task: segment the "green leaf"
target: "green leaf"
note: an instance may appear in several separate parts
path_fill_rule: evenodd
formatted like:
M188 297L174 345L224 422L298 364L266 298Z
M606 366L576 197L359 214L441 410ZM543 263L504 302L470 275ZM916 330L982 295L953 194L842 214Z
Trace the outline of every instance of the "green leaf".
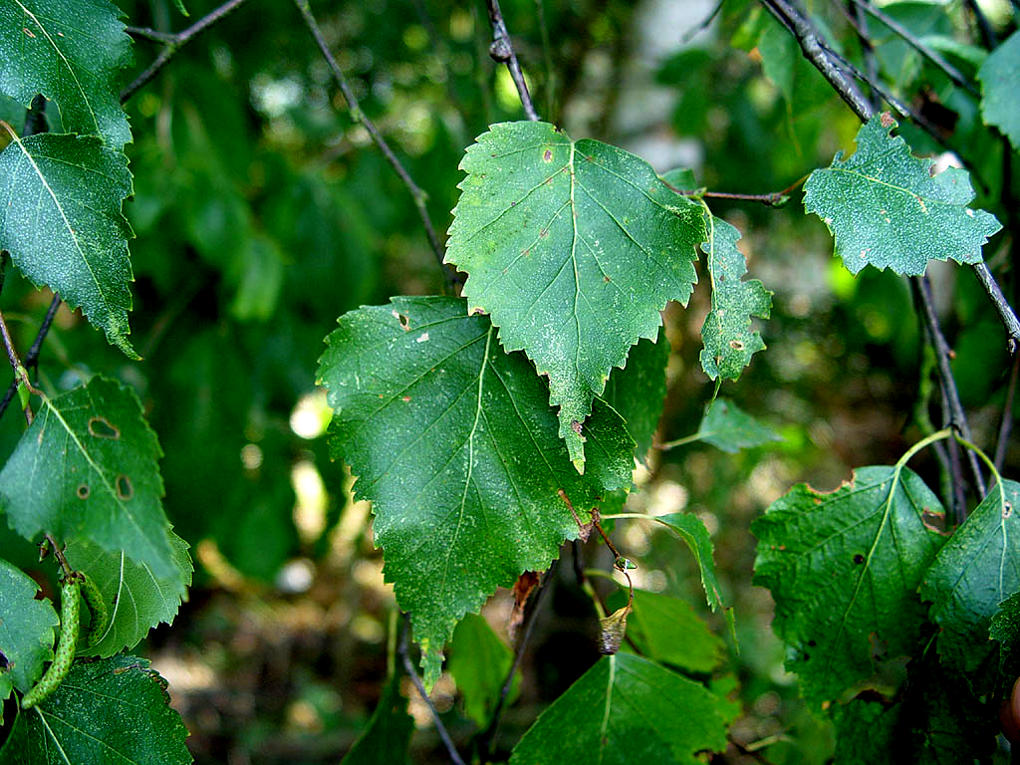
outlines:
M193 761L185 744L187 733L178 713L169 707L164 680L141 658L124 655L93 662L77 661L53 695L39 705L19 714L9 738L0 753L0 765L106 765L110 763L131 763L139 765L184 765Z
M408 699L400 693L400 674L394 674L389 680L366 728L342 760L343 765L394 765L408 762L408 751L414 728L413 718L407 713Z
M13 687L23 692L29 690L42 675L43 663L52 659L54 644L54 631L59 623L57 613L48 599L39 600L35 597L40 588L34 580L6 561L0 559L0 655L4 656L0 667L0 706Z
M900 275L922 275L929 260L952 260L969 264L982 262L981 246L1002 227L991 213L966 207L974 197L968 173L960 168L950 168L932 177L933 160L913 157L903 137L891 137L890 130L898 124L884 113L869 120L856 135L857 150L848 160L842 160L842 152L838 152L829 168L814 170L805 185L804 209L821 217L835 238L835 251L854 275L869 264L879 269L890 268Z
M98 138L67 135L41 134L22 139L16 138L0 153L0 198L7 200L0 209L0 249L9 251L14 262L35 285L49 285L72 309L80 307L90 322L104 330L109 341L133 358L138 358L127 338L129 329L127 312L132 304L128 283L133 280L126 241L134 235L122 213L122 201L133 192L125 154L104 147Z
M540 765L569 762L573 765L623 765L627 763L699 763L696 753L707 750L717 752L726 748L726 727L718 698L702 686L641 657L623 653L603 658L542 713L513 750L511 765Z
M981 67L977 76L981 82L983 96L981 104L982 117L986 124L998 127L1009 139L1015 149L1020 152L1020 111L1017 107L1016 94L1020 86L1020 31L1016 31L992 52Z
M849 689L870 682L885 660L911 654L917 647L925 612L917 593L922 577L945 539L927 526L925 516L945 513L938 499L917 475L903 467L876 466L857 469L851 482L830 493L820 493L801 483L775 502L751 527L759 540L754 582L771 590L777 606L773 627L791 651L786 667L800 675L804 697L815 703L837 699Z
M1020 674L1020 592L1017 592L1000 603L997 611L993 616L990 623L989 632L991 639L999 642L1001 673L1008 677L1015 677Z
M161 578L179 575L179 566L169 540L169 525L161 504L163 489L157 461L162 455L156 436L145 422L139 400L131 388L96 376L87 385L44 401L0 475L0 508L7 513L10 525L29 541L49 532L62 542L83 538L114 554L123 550L135 563L148 565L154 575Z
M83 650L84 640L79 647L79 654L106 658L126 649L131 650L147 635L150 629L161 623L171 624L191 583L193 567L188 551L188 544L171 531L170 542L173 552L174 573L168 577L157 577L149 565L132 562L124 551L110 552L84 539L73 540L66 547L65 556L73 569L87 573L95 583L106 602L110 615L110 624L90 650Z
M626 367L611 374L602 398L614 408L625 420L629 434L637 443L636 453L643 461L651 448L661 415L666 394L666 369L670 355L670 347L664 328L660 328L659 336L656 341L644 339L630 350Z
M513 653L494 632L483 617L469 613L457 626L452 638L448 667L462 696L466 715L483 729L489 722L498 700L507 675L513 662ZM520 678L519 672L512 683L508 703L512 703L519 690Z
M131 63L131 41L119 19L124 14L107 0L0 0L0 49L6 52L0 62L0 89L27 108L37 93L56 103L60 113L61 132L100 136L111 148L121 149L131 138L128 120L120 103L119 86L121 70Z
M713 546L709 532L700 518L690 513L677 513L656 517L656 521L665 526L688 546L698 565L702 583L706 593L706 601L713 611L725 610L732 630L732 615L724 603L722 593L716 573L713 555Z
M701 366L710 379L738 379L754 354L766 347L759 333L751 328L751 317L769 318L771 307L771 294L759 280L742 281L742 277L747 273L746 260L736 245L741 235L735 227L711 214L705 206L705 221L709 236L700 246L708 257L707 265L711 281L711 308L702 328L703 349L700 355Z
M671 664L691 672L710 673L721 663L724 648L722 641L709 630L708 626L687 602L674 597L641 590L635 590L633 610L629 616L627 634L645 657L656 661Z
M990 648L988 628L1002 601L1020 589L1020 515L1015 510L1020 502L1020 484L1008 479L993 488L942 548L923 580L921 592L923 598L932 602L930 617L939 626L938 647L941 658L960 672L970 672L980 666Z
M686 303L696 281L696 248L705 234L699 206L670 190L644 161L615 147L587 139L576 142L550 124L533 122L495 124L468 149L460 167L467 172L451 226L446 260L469 274L464 290L470 306L488 311L506 351L524 350L550 382L550 404L559 407L559 435L566 440L570 457L580 472L584 469L585 420L591 411L593 399L602 393L612 368L625 365L628 349L642 338L655 339L661 322L660 311L669 299Z
M598 402L589 432L590 471L579 477L556 435L555 416L548 407L548 390L523 355L507 355L500 347L487 316L468 316L463 299L434 298L394 298L388 306L361 308L342 317L320 362L318 376L335 411L331 442L335 454L350 463L358 497L373 501L375 541L384 551L386 579L394 584L398 604L411 615L415 638L421 644L428 683L437 680L442 647L465 612L476 611L497 586L510 586L522 571L547 569L564 539L578 537L579 529L563 497L568 498L583 522L607 489L630 485L634 445L617 413Z
M722 398L718 398L707 406L696 437L728 453L736 453L743 449L756 447L783 439L771 427L761 422L742 410L729 400Z

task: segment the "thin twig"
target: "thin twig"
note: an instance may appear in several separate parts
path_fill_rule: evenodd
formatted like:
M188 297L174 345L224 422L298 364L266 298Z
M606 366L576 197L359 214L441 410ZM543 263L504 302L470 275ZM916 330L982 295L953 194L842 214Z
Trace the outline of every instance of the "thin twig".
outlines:
M1018 372L1020 372L1020 354L1014 356L1007 391L1006 399L1003 410L993 461L997 470L1001 472L1005 460L1007 443L1012 429L1013 409L1017 384Z
M492 744L498 732L499 725L508 700L514 677L519 669L526 648L537 620L537 615L555 578L560 560L556 559L550 565L538 588L538 592L531 600L530 609L525 618L524 628L515 646L514 659L501 687L500 694L486 729L479 735L477 742L479 758L482 763L488 762Z
M976 0L964 0L964 4L974 17L978 27L984 45L989 51L996 47L997 41L994 31L988 19L984 14Z
M932 298L930 280L926 276L919 278L920 297L926 321L936 353L937 367L944 398L950 412L950 420L947 424L956 428L966 440L971 440L969 425L961 403L950 363L952 352L941 330ZM975 454L967 449L968 460L979 496L984 497L986 490L984 477Z
M3 317L2 313L0 313L0 335L14 374L14 382L15 386L24 385L28 388L31 387L27 378L27 374L14 346L7 324ZM24 408L24 414L28 424L31 425L33 420L33 414L30 406L27 403Z
M727 0L719 0L706 17L694 27L690 29L682 35L680 41L682 45L686 45L701 32L708 28L720 12L726 1Z
M443 272L447 287L452 290L459 281L455 270L444 262L444 251L429 216L426 204L427 195L415 182L393 151L374 123L362 110L356 96L347 79L329 48L318 24L306 0L293 0L296 6L323 56L328 64L346 102L349 114L353 121L361 124L409 191L417 209L426 233L429 244L440 268Z
M927 59L946 74L953 82L974 95L979 95L977 89L963 74L936 51L919 39L901 24L884 12L864 0L850 0L856 8L863 10L886 26Z
M517 89L525 114L530 121L539 121L539 116L534 107L529 90L511 41L499 4L498 0L487 0L488 12L493 31L493 41L489 49L490 56L495 61L505 64Z
M48 333L62 301L59 295L55 293L46 314L33 342L24 360L24 369L29 370L38 370L38 361L43 343ZM0 404L0 418L4 414L17 392L19 380L15 379L9 386Z
M409 655L408 649L409 617L405 613L402 633L397 650L400 656L404 668L430 712L438 734L446 749L452 763L456 765L464 765L464 761L460 756L439 714L427 692L421 679Z
M862 54L870 80L878 80L878 65L873 42L870 37L867 18L861 6L854 0L846 0L850 7L846 8L841 2L837 5L844 13L856 32L862 48ZM880 106L880 100L878 95L873 89L869 95L869 102L873 110L877 111Z
M225 17L246 0L227 0L227 1L180 33L169 35L149 29L129 28L129 33L163 43L164 47L150 66L146 69L129 85L120 94L120 103L125 103L141 88L151 81L185 44Z
M1008 335L1008 346L1011 354L1015 353L1020 347L1020 321L1004 296L1001 289L985 263L981 262L974 265L974 270L978 278L999 314Z

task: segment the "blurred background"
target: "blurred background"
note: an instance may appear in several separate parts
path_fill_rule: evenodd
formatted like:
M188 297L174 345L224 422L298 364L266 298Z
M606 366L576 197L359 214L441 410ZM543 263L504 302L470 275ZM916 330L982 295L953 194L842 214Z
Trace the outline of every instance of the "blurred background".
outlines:
M336 763L359 735L384 688L395 604L371 536L370 507L352 500L350 475L329 457L325 436L330 415L314 375L324 338L342 312L398 294L436 294L444 287L411 198L361 126L352 123L325 63L291 3L251 0L186 48L128 104L135 141L128 148L136 193L125 209L135 232L132 340L145 361L130 363L63 306L42 354L41 380L55 391L99 371L135 385L162 446L167 513L196 559L195 584L174 625L155 630L142 650L164 677L192 735L188 742L198 763ZM832 750L831 731L802 704L770 624L770 595L750 583L755 552L749 523L797 481L834 489L855 466L893 463L940 411L907 282L869 268L855 279L832 256L831 237L794 195L784 208L711 199L713 212L739 227L750 273L774 292L772 318L759 326L767 344L738 383L724 383L721 393L776 430L783 440L732 455L700 442L650 454L627 509L647 513L694 512L711 532L725 597L735 610L739 655L719 614L710 614L688 550L643 522L618 522L614 537L622 553L637 562L636 586L681 597L711 624L724 668L737 675L742 712L723 762L824 762ZM715 0L503 0L504 12L540 114L577 137L595 137L640 154L660 172L686 166L710 190L761 193L783 190L851 145L859 123L800 55L785 31L754 3L730 0L706 27ZM487 54L492 34L483 4L427 0L380 0L370 3L312 2L328 43L366 110L428 196L428 210L442 238L456 204L462 151L490 123L523 118L511 79ZM597 620L573 575L569 547L524 659L519 695L505 717L494 753L503 758L540 711L596 661ZM992 450L1012 370L1001 327L971 271L945 266L931 272L976 442ZM970 148L979 205L1015 222L1016 211L1000 206L1010 163L973 108L906 45L883 47L881 73L916 107L941 116L949 144ZM672 351L660 443L694 434L714 387L698 366L701 325L710 303L706 275L687 308L672 304L664 314ZM962 4L899 2L886 9L917 31L953 39L969 35ZM216 6L209 0L185 0L192 19L183 19L170 0L120 0L129 25L176 32ZM27 348L51 299L9 274L4 313ZM433 697L456 741L465 743L479 728L446 673ZM430 716L404 678L416 725L412 761L445 762ZM811 3L851 55L856 43L841 3ZM984 251L1016 305L1016 283L999 235ZM38 570L36 549L0 527L5 558ZM500 591L482 613L504 639L512 598ZM917 152L953 159L929 136L904 125L902 133ZM980 3L1000 31L1015 24L1008 1ZM0 425L0 447L9 455L22 425L10 412ZM136 40L134 75L159 53L158 43ZM583 565L609 567L605 549L593 541L582 551ZM923 454L912 465L936 487L940 481L937 462ZM1016 450L1008 453L1006 471L1018 475ZM962 55L953 61L970 74L976 65ZM892 36L874 23L876 40Z

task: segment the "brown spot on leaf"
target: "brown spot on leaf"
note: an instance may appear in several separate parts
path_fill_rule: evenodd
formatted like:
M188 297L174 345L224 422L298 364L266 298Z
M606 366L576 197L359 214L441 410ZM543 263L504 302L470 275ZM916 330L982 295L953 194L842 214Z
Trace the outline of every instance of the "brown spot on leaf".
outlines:
M116 440L120 438L120 431L105 418L100 416L93 416L88 423L88 431L91 436L99 438L107 438L112 440Z
M544 237L547 236L548 232L548 228L544 228L540 230L539 235L540 237Z
M116 492L119 499L123 501L131 500L134 492L132 483L128 476L121 474L116 478Z
M881 125L887 129L892 127L897 124L889 111L885 111L881 113L880 118Z
M90 487L86 484L83 483L78 486L76 492L79 499L84 500L88 499L90 495Z
M553 155L550 149L546 149L543 156L544 161L548 163L552 161Z
M34 33L33 33L26 27L27 28L23 28L23 32L29 37L34 39L36 37Z
M411 397L407 395L403 396L402 397L402 401L406 403L411 401Z
M582 429L583 431L582 424L578 421L574 419L571 423L571 428L578 436L582 436Z
M734 350L741 351L745 349L745 345L741 340L734 339L729 342L729 346Z

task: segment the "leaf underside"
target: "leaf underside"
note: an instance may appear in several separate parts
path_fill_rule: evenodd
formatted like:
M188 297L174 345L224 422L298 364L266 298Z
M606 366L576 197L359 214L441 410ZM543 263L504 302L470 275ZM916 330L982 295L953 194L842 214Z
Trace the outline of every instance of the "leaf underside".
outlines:
M670 299L686 303L696 281L696 247L706 236L699 206L672 191L643 160L612 146L588 139L575 141L548 123L519 122L494 125L468 149L460 167L467 173L451 227L446 260L469 274L463 290L471 305L489 313L506 351L524 350L541 373L549 376L550 404L559 407L559 436L565 439L572 461L579 470L584 470L586 425L594 398L602 393L612 368L626 364L628 349L642 338L654 339L661 323L659 312Z
M192 578L193 567L186 542L171 531L170 538L175 569L170 577L157 577L148 565L130 560L124 551L110 552L84 539L72 540L65 549L65 556L73 569L87 573L98 588L106 603L110 614L110 624L89 650L79 645L79 654L106 658L126 649L131 650L148 634L149 630L161 623L172 623L186 594Z
M848 691L872 680L885 661L913 653L926 613L917 592L924 574L945 539L927 525L945 514L939 500L917 475L905 468L879 466L858 468L852 481L825 495L800 484L770 506L765 515L756 520L751 529L759 540L754 582L770 589L776 602L774 629L792 651L786 667L800 675L804 697L813 702L832 701Z
M880 269L888 267L900 275L923 275L929 260L953 260L971 265L982 261L982 245L1002 227L993 215L983 210L972 210L966 206L975 198L967 171L953 167L931 176L933 160L914 157L903 138L889 134L896 123L886 115L877 115L862 126L856 137L857 151L845 161L839 152L830 167L815 170L805 184L804 209L821 217L835 238L835 251L854 275L868 264Z
M132 304L129 283L133 280L127 242L133 235L122 210L122 203L132 192L132 181L125 154L104 147L98 138L67 135L41 134L13 140L0 154L0 249L9 251L15 264L36 286L47 285L73 309L80 307L90 322L104 331L109 341L133 358L138 358L127 338L129 333L128 312Z
M468 316L463 299L433 298L394 298L388 306L362 308L340 317L339 328L327 338L328 348L320 361L318 376L335 411L331 442L335 454L351 464L357 496L373 501L375 541L384 551L386 580L393 582L399 606L411 613L415 639L421 644L428 682L437 679L442 649L462 615L477 610L497 586L510 586L524 570L544 570L555 557L563 540L578 536L578 526L565 500L569 500L583 523L608 489L630 486L634 446L619 416L609 406L597 402L589 431L590 470L578 476L556 434L556 418L548 406L548 390L523 355L504 353L486 316Z

